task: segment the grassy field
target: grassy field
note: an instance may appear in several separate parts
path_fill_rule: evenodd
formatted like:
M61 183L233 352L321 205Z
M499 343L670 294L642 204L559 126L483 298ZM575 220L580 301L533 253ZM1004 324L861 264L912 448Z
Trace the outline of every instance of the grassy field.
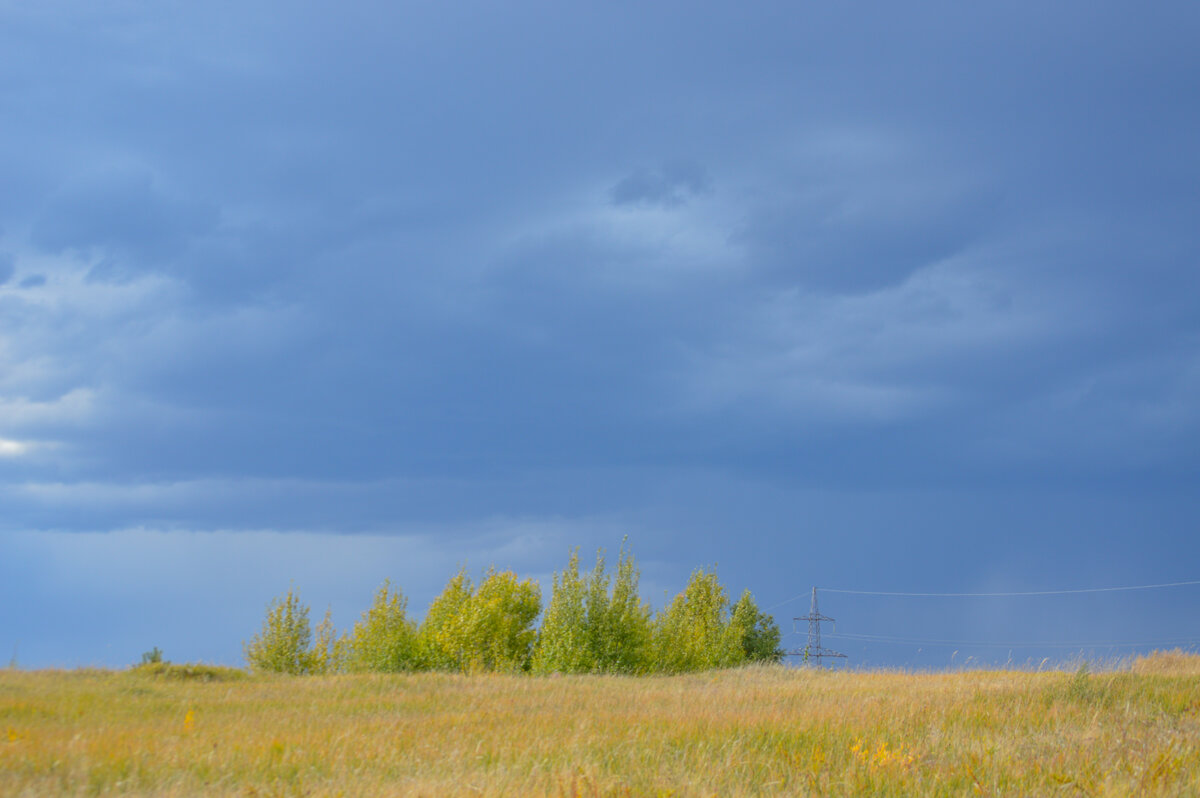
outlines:
M1160 654L1104 672L965 671L940 673L858 672L757 668L675 677L354 676L268 677L221 671L0 671L0 796L127 794L142 795L635 795L1200 795L1200 656Z

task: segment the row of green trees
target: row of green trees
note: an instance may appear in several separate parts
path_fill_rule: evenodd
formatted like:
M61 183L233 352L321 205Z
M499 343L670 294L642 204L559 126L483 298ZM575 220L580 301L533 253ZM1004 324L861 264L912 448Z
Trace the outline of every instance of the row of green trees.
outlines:
M256 669L285 673L390 672L429 670L469 672L598 673L677 673L781 660L780 632L772 617L759 611L748 590L733 604L712 570L695 570L685 589L656 614L638 594L639 573L632 556L623 546L614 575L609 573L601 550L591 571L581 572L578 551L572 553L566 568L554 575L551 596L543 615L541 589L532 579L520 580L510 571L488 570L477 585L461 569L433 602L420 625L407 614L407 598L387 581L378 590L370 607L353 628L339 635L328 613L313 631L308 610L293 589L271 603L261 632L245 645L246 660Z

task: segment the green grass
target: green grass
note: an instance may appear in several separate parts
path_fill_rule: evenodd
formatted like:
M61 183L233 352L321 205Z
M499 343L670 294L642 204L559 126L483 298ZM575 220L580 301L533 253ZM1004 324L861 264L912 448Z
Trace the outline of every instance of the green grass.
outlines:
M1161 653L1109 672L968 671L933 673L752 668L674 677L547 677L433 674L272 677L203 666L152 665L121 671L0 671L0 795L487 795L1195 795L1200 794L1200 656Z

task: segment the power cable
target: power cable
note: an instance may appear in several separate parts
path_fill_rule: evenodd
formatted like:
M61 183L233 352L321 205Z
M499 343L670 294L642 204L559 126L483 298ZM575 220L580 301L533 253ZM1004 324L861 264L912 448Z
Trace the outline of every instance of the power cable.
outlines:
M821 591L844 594L903 597L1012 597L1058 595L1111 592L1131 591L1155 589L1195 585L1200 585L1200 580L1129 586L1056 590L1005 592L937 593L867 591L819 587Z
M831 593L872 596L903 597L957 598L970 597L982 598L1021 597L1132 591L1200 585L1200 579L1175 582L1127 586L1055 590L996 592L950 592L944 593L920 592L871 591L819 587L818 590ZM806 591L764 609L765 612L785 605L810 594Z
M1154 641L1115 641L1031 642L962 641L910 638L882 635L847 633L829 633L825 636L851 641L872 642L915 645L953 646L962 648L981 647L1004 648L1077 648L1081 649L1094 648L1141 647L1171 645L1189 645L1200 644L1200 637L1177 638Z

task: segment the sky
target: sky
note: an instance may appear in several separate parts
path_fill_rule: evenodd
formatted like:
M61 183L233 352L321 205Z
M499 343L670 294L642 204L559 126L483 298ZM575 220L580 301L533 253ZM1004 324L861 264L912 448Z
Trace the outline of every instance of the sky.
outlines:
M713 567L733 594L749 588L799 647L790 619L807 611L811 587L890 592L1011 592L1139 585L1200 579L1200 126L1200 7L1190 2L631 3L465 2L108 2L0 0L0 660L26 667L125 666L156 645L172 660L238 664L271 599L293 586L314 611L349 627L386 577L403 589L418 617L456 569L509 568L548 584L571 550L617 552L626 536L650 604L660 608L698 566ZM840 634L931 640L931 644L830 637L854 666L929 667L1146 651L1092 643L1200 643L1200 586L1002 599L820 595Z

